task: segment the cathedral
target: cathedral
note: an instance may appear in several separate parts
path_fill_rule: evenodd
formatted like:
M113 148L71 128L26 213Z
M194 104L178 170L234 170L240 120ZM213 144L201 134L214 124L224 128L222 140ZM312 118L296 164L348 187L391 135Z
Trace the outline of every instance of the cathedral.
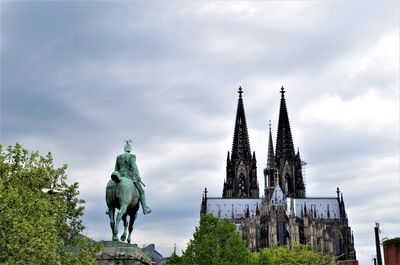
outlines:
M268 154L264 176L265 189L261 197L257 176L257 162L255 153L251 151L243 100L243 91L240 86L233 138L232 151L227 153L226 170L226 178L223 184L222 197L209 197L205 188L201 205L201 214L210 213L222 219L227 219L235 223L239 232L251 251L257 251L263 248L278 245L290 245L294 242L305 244L310 244L313 249L337 256L339 260L356 260L353 234L349 226L342 193L336 188L336 196L330 197L307 197L302 168L306 163L301 160L299 149L295 150L292 137L285 97L285 89L281 88L280 107L275 151L272 140L271 125L269 125Z

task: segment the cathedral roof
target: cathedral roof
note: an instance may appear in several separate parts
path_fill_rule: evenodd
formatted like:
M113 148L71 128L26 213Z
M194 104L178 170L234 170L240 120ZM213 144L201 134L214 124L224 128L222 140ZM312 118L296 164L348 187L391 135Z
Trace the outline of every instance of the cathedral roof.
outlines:
M211 213L216 216L222 219L232 219L232 212L233 214L233 219L237 219L244 218L246 214L247 208L251 214L251 215L255 215L257 211L257 206L262 205L263 199L261 198L217 198L211 197L207 199L207 213Z
M243 91L240 86L238 92L239 96L237 108L235 125L231 156L232 156L232 159L241 158L251 158L251 152L249 139L244 107L242 95Z
M292 203L295 216L302 217L302 211L305 207L307 214L312 214L315 218L322 219L337 219L341 218L338 199L335 197L329 198L331 197L311 197L309 198L286 198L287 210L287 214L290 215L290 206Z
M285 91L283 85L280 92L281 93L280 110L279 114L278 127L276 146L276 161L280 161L281 159L286 160L294 157L295 153L294 148L290 126L287 109L286 103L284 95Z

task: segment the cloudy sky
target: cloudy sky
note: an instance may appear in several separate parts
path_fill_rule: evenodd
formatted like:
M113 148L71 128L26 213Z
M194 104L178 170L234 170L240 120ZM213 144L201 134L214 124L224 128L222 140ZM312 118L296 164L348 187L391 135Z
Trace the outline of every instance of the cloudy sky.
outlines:
M266 164L268 120L271 120L275 139L281 86L285 86L288 109L295 145L300 148L302 158L306 163L307 196L335 196L336 186L343 191L350 224L354 232L357 256L362 264L371 264L374 251L373 227L376 220L381 223L382 237L400 236L399 124L399 1L339 1L197 2L175 1L162 2L96 1L53 2L1 1L1 144L8 145L20 141L27 149L53 153L57 165L69 164L69 179L80 183L81 197L86 200L85 233L95 239L110 239L108 218L105 214L104 189L114 165L115 157L122 152L124 139L132 139L139 167L153 213L147 216L139 215L134 229L134 242L139 244L154 243L162 255L170 255L176 242L178 249L184 249L198 223L202 191L206 185L211 196L221 196L225 170L226 153L231 148L239 85L244 89L244 100L251 145L257 156L259 187L264 188L262 171Z

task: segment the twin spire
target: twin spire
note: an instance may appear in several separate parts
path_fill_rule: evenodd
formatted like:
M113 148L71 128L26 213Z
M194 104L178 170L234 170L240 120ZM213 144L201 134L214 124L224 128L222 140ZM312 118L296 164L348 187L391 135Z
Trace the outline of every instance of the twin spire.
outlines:
M279 164L287 160L293 159L295 155L294 146L290 126L287 109L286 103L284 95L285 91L283 85L280 92L281 96L280 107L278 124L278 128L276 145L276 149L275 158L278 164Z
M243 91L240 86L238 92L239 93L239 97L238 101L236 117L234 132L233 142L232 146L231 159L246 158L251 158L251 152L249 139L244 107L242 95Z
M285 161L294 158L295 154L294 147L287 110L286 101L284 95L285 91L283 85L280 92L281 96L277 135L275 156L274 152L271 129L271 121L269 121L269 134L268 153L267 168L276 168L276 161L279 165L282 160ZM242 94L243 94L243 90L240 86L238 92L239 94L234 133L231 156L231 159L238 158L251 158L251 150L246 120Z
M259 190L258 186L256 161L255 154L251 152L249 137L242 94L244 90L239 86L238 93L239 95L238 100L232 147L231 153L228 152L227 163L227 177L224 186L223 197L258 197ZM284 95L285 91L282 86L280 93L281 93L281 98L275 154L273 145L271 127L271 121L269 124L269 137L267 167L264 173L268 178L269 186L276 184L275 175L277 169L281 174L286 161L290 162L290 168L298 164L295 154L285 99ZM303 185L297 184L303 181L297 181L298 176L301 178L301 169L291 172L286 172L285 178L287 178L287 186L285 190L285 194L301 196L296 190ZM298 170L300 173L296 173Z

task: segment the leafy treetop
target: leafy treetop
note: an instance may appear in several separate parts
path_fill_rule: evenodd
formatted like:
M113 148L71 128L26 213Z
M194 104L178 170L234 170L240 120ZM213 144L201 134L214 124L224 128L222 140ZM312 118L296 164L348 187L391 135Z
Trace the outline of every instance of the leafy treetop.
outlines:
M58 168L54 168L52 153L42 156L37 152L29 152L18 143L5 149L0 144L0 263L5 264L95 264L94 252L96 249L92 241L80 234L84 228L81 218L84 212L84 200L79 199L78 183L67 184L67 177L65 173L67 165ZM58 189L63 192L52 196L42 192L41 189L50 187Z
M215 264L222 265L236 265L248 264L250 261L250 254L244 242L236 231L236 226L228 221L224 220L224 221L210 214L201 215L200 224L196 229L192 239L189 243L187 248L181 257L178 257L175 252L166 264L205 265Z

